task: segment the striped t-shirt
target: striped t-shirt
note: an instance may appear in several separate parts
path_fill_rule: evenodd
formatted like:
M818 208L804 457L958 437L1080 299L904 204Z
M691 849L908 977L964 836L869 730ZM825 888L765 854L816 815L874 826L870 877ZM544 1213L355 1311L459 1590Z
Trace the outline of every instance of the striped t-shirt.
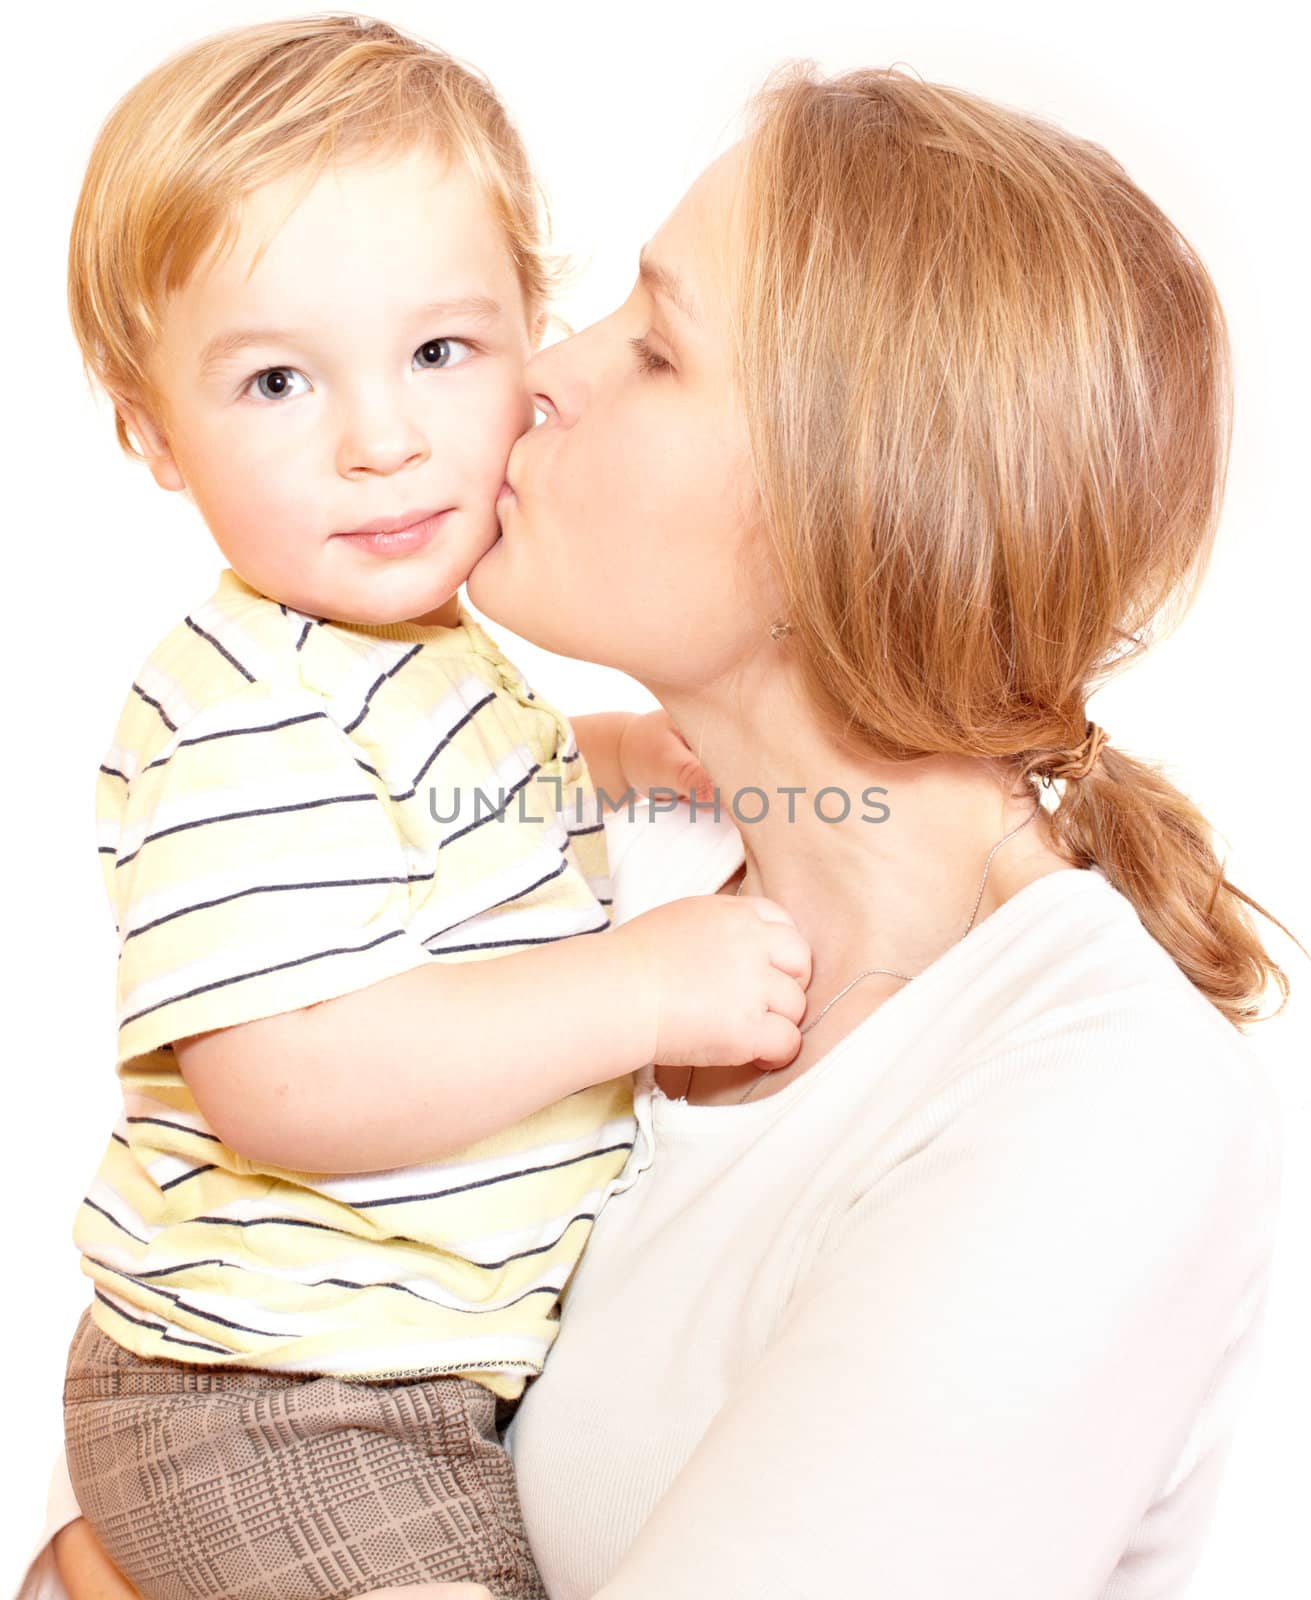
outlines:
M461 603L456 627L347 625L306 616L265 598L226 570L215 594L163 640L137 675L97 783L100 858L119 933L117 1058L125 1109L78 1215L74 1235L95 1288L94 1318L108 1335L142 1356L364 1378L459 1372L512 1399L541 1367L558 1325L558 1298L605 1198L619 1189L635 1131L629 1075L583 1090L434 1165L343 1176L308 1175L257 1165L227 1147L206 1123L179 1072L171 1041L351 993L431 960L477 961L609 927L610 884L597 798L565 717L538 697ZM550 1014L542 1029L569 1028L568 1015Z

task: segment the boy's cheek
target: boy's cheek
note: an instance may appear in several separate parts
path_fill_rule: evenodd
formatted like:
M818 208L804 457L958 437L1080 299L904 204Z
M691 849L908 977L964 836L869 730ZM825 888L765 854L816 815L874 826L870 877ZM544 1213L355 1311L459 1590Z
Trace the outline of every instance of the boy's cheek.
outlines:
M263 448L242 454L233 451L225 458L198 463L188 484L194 502L216 540L230 557L239 552L270 545L271 530L277 530L276 543L295 543L294 530L302 528L316 503L314 481L279 452Z
M488 396L485 415L498 437L514 439L531 424L533 412L529 395L519 381L498 383Z
M229 414L183 418L174 440L174 449L179 465L189 483L218 486L242 479L249 486L272 485L280 475L288 473L302 452L296 431L285 426L287 419L278 418L279 427L234 409Z
M435 428L432 443L434 455L449 450L458 443L461 458L476 465L473 474L481 484L490 484L493 493L499 490L510 450L515 442L532 424L533 413L530 399L520 383L501 383L489 384L476 396L465 394L460 405L452 411L446 426Z

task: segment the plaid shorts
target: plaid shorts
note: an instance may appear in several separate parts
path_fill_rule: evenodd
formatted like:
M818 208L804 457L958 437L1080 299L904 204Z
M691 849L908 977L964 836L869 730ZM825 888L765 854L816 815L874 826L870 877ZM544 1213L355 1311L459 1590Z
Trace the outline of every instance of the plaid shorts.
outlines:
M511 1463L498 1437L498 1409L514 1409L474 1381L453 1377L368 1383L140 1358L116 1344L84 1313L72 1341L63 1395L69 1470L81 1509L109 1555L147 1600L329 1600L383 1587L437 1581L484 1583L499 1600L547 1600L522 1523Z

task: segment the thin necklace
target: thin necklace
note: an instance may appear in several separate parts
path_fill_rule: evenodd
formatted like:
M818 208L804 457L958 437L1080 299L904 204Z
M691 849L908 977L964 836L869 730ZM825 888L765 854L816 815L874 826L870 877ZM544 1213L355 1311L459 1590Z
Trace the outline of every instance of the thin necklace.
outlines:
M992 860L998 849L1031 823L1042 808L1040 801L1027 818L994 844L987 858L971 915L957 943L968 934L974 923L984 892ZM903 981L911 981L911 976L884 968L874 967L861 972L834 995L814 1018L798 1029L804 1035L820 1022L829 1009L865 977L878 974L890 975ZM758 1069L758 1075L739 1099L738 1104L744 1103L775 1069ZM693 1069L689 1069L687 1083L684 1089L684 1100L691 1086ZM745 875L734 894L740 896L745 879Z

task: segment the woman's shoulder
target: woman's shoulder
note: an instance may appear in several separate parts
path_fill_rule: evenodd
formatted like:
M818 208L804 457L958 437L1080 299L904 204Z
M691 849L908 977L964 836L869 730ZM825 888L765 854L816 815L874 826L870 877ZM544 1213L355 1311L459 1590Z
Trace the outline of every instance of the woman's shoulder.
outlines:
M972 1011L962 996L953 1026L950 1002L937 995L939 1018L904 1019L895 1042L872 1032L841 1067L846 1084L820 1113L828 1129L823 1205L808 1265L820 1282L888 1270L889 1252L905 1251L908 1273L987 1271L997 1293L1019 1306L1064 1296L1074 1303L1130 1297L1148 1280L1187 1289L1216 1321L1205 1333L1222 1345L1254 1311L1275 1250L1282 1180L1282 1128L1278 1097L1258 1052L1178 973L1178 981L1154 958L1152 937L1104 883L1051 883L996 929L987 953L1004 978L978 984L987 1000Z
M991 950L981 951L976 976L985 1014L976 1035L988 1054L1025 1054L1039 1061L1058 1056L1106 1064L1136 1064L1137 1073L1200 1092L1205 1079L1219 1094L1231 1092L1268 1104L1269 1081L1253 1039L1236 1028L1194 984L1145 925L1133 902L1095 868L1061 870L1029 884L1001 908Z
M1070 869L1032 881L926 974L931 980L892 1028L870 1030L864 1055L883 1055L881 1070L843 1073L850 1091L882 1120L889 1095L899 1091L896 1127L882 1126L900 1150L993 1150L1000 1162L1031 1162L1045 1171L1066 1162L1097 1184L1121 1183L1147 1195L1173 1183L1200 1189L1228 1181L1260 1210L1269 1210L1279 1186L1283 1151L1279 1097L1258 1048L1205 998L1146 929L1131 902L1099 872ZM871 1170L859 1149L867 1119L850 1106L843 1127L854 1157L850 1171ZM877 1170L885 1170L889 1146L884 1142ZM910 999L913 984L887 1010Z

